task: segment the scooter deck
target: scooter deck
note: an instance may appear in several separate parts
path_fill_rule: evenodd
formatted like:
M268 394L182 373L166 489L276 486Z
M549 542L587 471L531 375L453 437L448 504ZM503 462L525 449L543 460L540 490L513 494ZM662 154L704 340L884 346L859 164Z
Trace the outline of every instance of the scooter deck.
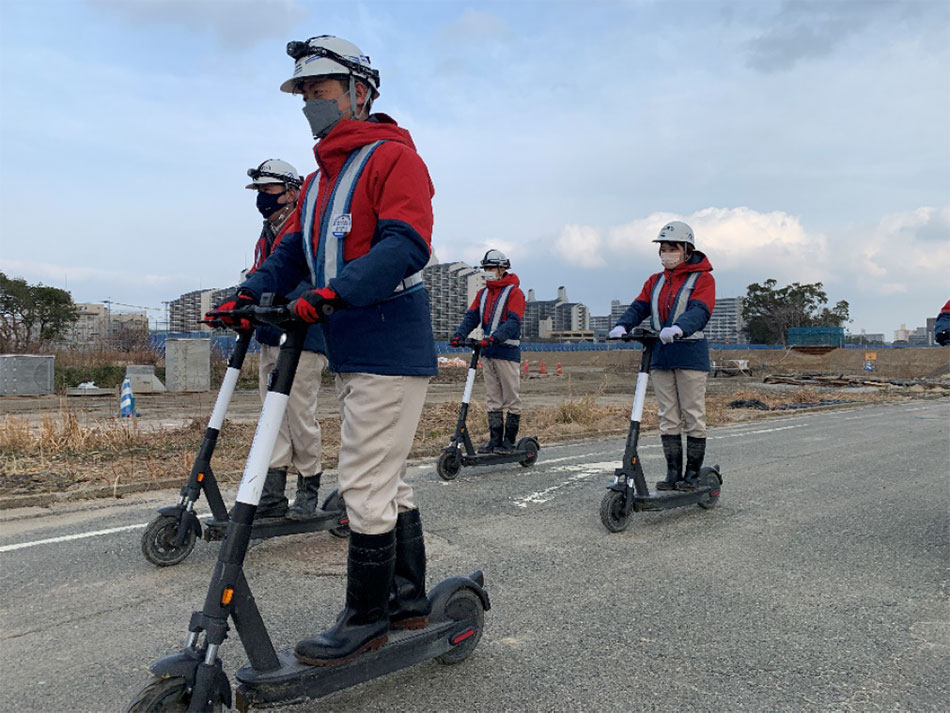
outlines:
M315 515L303 520L292 520L285 518L263 518L255 522L251 531L250 539L263 539L273 537L327 530L331 529L339 525L340 512L318 509ZM208 541L218 541L223 539L227 533L229 521L213 520L205 523L203 538Z
M696 504L702 501L713 490L708 486L700 486L693 490L687 491L654 491L648 496L633 495L635 508L642 511L651 510L663 510Z
M496 454L492 453L468 455L463 453L461 461L462 465L467 467L474 466L484 466L519 462L526 459L529 454L525 449L519 451L515 451L510 454Z
M362 654L347 662L325 666L311 666L297 661L292 648L277 652L281 667L270 671L258 671L246 664L236 672L236 678L241 684L237 691L236 707L241 711L255 705L279 702L285 703L324 696L336 691L382 676L444 654L454 646L453 639L466 635L466 631L478 625L475 621L463 619L431 622L429 626L420 630L396 630L390 632L387 644L375 651Z

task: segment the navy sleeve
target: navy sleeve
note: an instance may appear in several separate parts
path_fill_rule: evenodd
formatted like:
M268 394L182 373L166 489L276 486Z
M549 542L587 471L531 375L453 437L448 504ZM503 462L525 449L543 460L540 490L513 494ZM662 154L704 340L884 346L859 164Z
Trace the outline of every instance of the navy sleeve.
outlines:
M941 312L938 316L935 322L934 332L935 334L947 329L950 329L950 312Z
M478 326L479 320L478 311L470 309L465 314L462 321L454 334L462 338L466 337Z
M309 270L302 248L301 232L286 233L276 248L256 270L246 279L241 288L249 291L259 298L265 293L272 292L285 295L295 288L304 278L309 279Z
M409 224L396 220L379 220L372 246L366 254L347 263L339 274L327 284L349 305L363 307L381 302L391 296L399 283L407 277L423 269L430 258L428 245Z
M687 303L687 308L683 313L674 323L683 330L683 335L687 337L694 333L702 330L707 323L710 317L710 313L706 304L700 300L696 300L690 299Z
M638 299L631 304L617 322L617 325L625 327L628 331L642 322L651 312L650 303Z
M500 342L503 342L510 339L520 339L521 321L515 312L509 311L505 321L501 323L494 333L490 335Z

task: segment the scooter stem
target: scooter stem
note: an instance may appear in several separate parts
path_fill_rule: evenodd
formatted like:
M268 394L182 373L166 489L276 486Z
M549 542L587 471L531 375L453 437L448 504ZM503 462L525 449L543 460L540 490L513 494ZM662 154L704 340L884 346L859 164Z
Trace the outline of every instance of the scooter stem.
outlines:
M650 364L652 357L653 345L653 341L647 341L643 346L640 368L638 375L631 417L632 422L640 423L642 419L642 415L650 369Z
M220 431L239 378L250 340L250 332L242 330L237 332L235 346L229 359L228 364L222 384L215 402L215 405L209 420L208 427Z

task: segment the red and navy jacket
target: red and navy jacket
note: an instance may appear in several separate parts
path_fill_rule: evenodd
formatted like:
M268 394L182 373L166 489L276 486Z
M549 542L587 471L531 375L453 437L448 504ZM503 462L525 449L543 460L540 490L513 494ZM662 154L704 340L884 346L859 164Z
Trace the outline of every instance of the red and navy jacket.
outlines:
M941 310L935 322L934 331L934 335L944 330L950 329L950 299Z
M505 344L508 340L520 341L521 329L525 308L525 297L520 288L520 279L513 273L507 271L501 279L486 281L486 286L479 291L454 335L463 339L480 323L485 336L494 338L495 342L481 351L482 356L489 359L502 359L520 362L521 351L520 344ZM505 288L512 285L497 328L494 332L489 331L498 298ZM480 319L481 303L485 291L487 291L484 313Z
M710 262L702 252L694 251L690 258L672 270L664 270L651 276L645 283L641 292L617 323L629 330L637 325L652 313L651 301L654 287L661 276L666 277L658 298L660 324L664 327L676 325L682 329L684 338L702 331L711 316L715 302L715 283ZM650 368L663 370L684 369L710 371L708 340L702 339L679 339L668 345L657 342L653 352ZM678 296L686 281L694 273L699 273L683 313L673 322L672 315Z
M286 234L291 221L289 217L282 223L275 236L272 224L265 219L261 234L256 244L254 253L255 263L248 272L249 276L260 267L266 259L276 248ZM308 329L304 344L304 350L321 353L325 353L326 349L321 325L313 325ZM260 343L275 347L279 346L281 337L283 333L279 328L268 325L257 326L255 336ZM312 288L309 278L301 281L298 286L284 297L290 301L294 300L307 290Z
M327 319L323 328L330 368L335 371L396 375L431 376L437 373L435 348L431 330L429 296L423 285L395 293L402 281L423 269L430 257L433 220L431 201L434 189L425 164L416 151L410 135L385 114L374 114L368 121L340 120L314 150L320 170L307 177L300 195L305 195L312 181L317 181L316 211L311 235L301 235L303 200L299 201L283 239L272 253L242 286L256 295L295 287L310 274L305 250L317 254L321 217L344 163L353 151L378 141L384 142L374 151L354 187L350 209L351 225L343 245L343 267L328 283L347 305Z

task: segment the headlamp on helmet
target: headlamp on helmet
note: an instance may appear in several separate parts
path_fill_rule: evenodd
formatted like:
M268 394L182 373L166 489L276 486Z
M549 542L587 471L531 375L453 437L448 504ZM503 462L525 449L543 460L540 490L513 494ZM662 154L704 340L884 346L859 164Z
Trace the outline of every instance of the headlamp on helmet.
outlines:
M492 249L486 252L481 262L482 269L495 269L499 268L507 270L511 265L510 261L500 250Z

